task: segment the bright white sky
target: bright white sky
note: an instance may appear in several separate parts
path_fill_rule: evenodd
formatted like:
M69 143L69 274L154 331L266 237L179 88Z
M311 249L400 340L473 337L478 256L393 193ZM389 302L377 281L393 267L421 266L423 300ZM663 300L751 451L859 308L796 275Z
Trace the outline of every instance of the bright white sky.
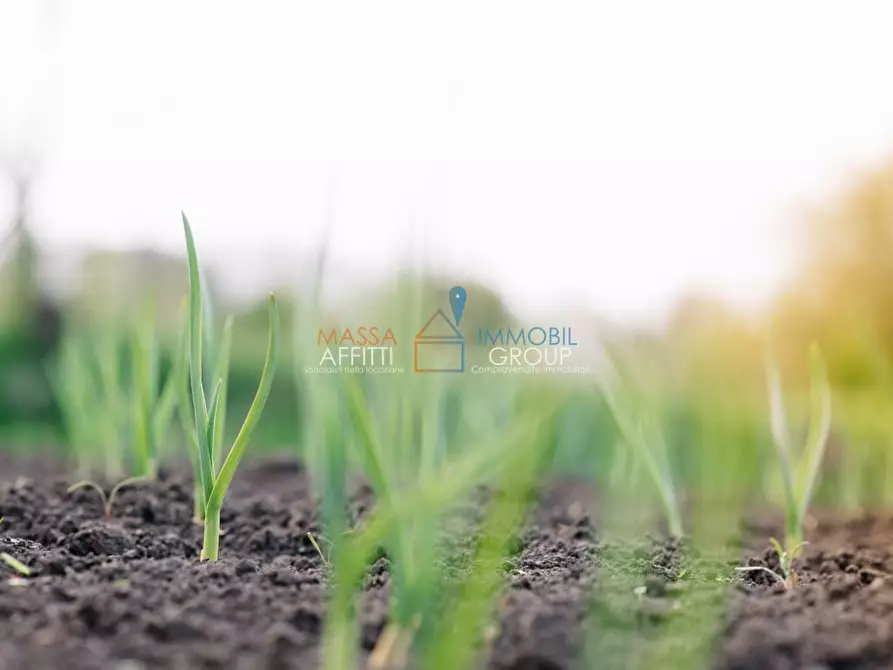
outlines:
M87 0L56 4L55 28L40 16L46 0L0 0L0 151L37 146L45 157L37 196L39 233L48 244L93 243L118 247L149 243L171 251L182 248L179 209L188 212L204 255L222 259L243 251L251 268L302 259L322 238L327 199L336 183L334 260L355 274L383 275L405 257L412 239L425 243L427 259L460 279L473 275L502 289L515 307L534 309L582 305L619 318L663 311L684 291L698 286L751 305L765 297L791 266L790 226L803 202L829 196L845 177L893 153L892 6L889 0L700 2L536 2L512 1L388 2L223 2ZM9 211L8 183L1 183L0 215ZM412 223L425 231L421 238L408 232Z

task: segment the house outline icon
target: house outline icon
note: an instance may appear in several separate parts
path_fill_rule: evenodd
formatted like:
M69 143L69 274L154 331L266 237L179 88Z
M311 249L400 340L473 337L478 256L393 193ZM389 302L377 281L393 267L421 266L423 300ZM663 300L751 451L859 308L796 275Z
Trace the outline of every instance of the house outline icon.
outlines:
M419 373L442 372L464 372L465 364L465 338L443 311L438 308L427 322L414 337L414 372ZM420 351L435 348L439 348L445 351L458 348L459 361L457 365L444 367L433 367L425 365L420 365ZM425 333L439 320L448 325L451 332L449 335L430 335Z

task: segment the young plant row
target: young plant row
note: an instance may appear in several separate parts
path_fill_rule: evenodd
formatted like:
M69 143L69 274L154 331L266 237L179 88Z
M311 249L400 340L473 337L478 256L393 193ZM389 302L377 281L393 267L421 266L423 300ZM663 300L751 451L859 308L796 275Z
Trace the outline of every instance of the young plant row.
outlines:
M795 449L788 423L779 372L773 358L767 358L766 368L771 432L775 447L782 484L785 533L782 541L770 537L770 543L779 558L780 574L764 566L739 567L739 571L765 571L789 589L798 582L793 563L805 547L804 528L810 503L816 491L831 426L831 396L825 363L817 345L812 344L809 351L811 375L810 418L804 447ZM657 495L671 536L681 538L684 534L682 513L657 406L649 395L621 365L620 357L616 353L605 361L598 378L601 395L615 422L621 437L621 445L646 473ZM708 448L715 453L725 445L712 445Z
M126 475L153 478L158 474L159 447L168 441L176 400L173 374L168 374L162 386L160 382L160 348L155 336L154 309L147 303L133 324L123 327L114 324L97 335L73 324L68 324L57 356L48 369L48 374L61 410L77 470L83 474L100 473L108 480L118 480Z

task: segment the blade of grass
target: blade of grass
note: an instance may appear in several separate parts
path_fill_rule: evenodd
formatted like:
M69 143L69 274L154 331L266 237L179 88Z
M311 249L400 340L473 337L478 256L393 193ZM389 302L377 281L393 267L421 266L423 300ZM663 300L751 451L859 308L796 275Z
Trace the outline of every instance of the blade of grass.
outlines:
M153 378L153 360L154 350L152 334L154 330L154 322L151 309L147 306L131 335L131 357L132 415L131 419L134 454L134 471L137 476L155 477L157 466L154 450L153 422L151 418L154 401Z
M808 507L815 490L829 435L831 419L831 394L824 360L817 345L812 344L810 350L811 374L811 402L810 421L805 450L798 467L797 480L797 488L799 495L798 517L800 528L803 527ZM802 537L799 537L785 549L792 552L797 545L803 545Z
M658 494L667 521L669 533L675 537L683 537L683 527L675 487L672 478L663 436L653 417L641 409L645 398L635 398L631 390L626 389L616 369L607 357L603 362L601 370L595 377L603 399L615 422L623 442L632 452L647 471Z
M0 560L13 570L26 578L32 574L30 569L26 565L9 554L5 552L0 552Z
M225 320L214 370L214 377L220 384L216 421L213 422L213 432L211 440L212 448L212 458L215 468L220 468L223 452L223 446L226 429L227 406L230 364L232 344L233 316L229 315Z
M205 496L202 477L201 448L196 427L198 422L193 416L190 389L189 342L190 330L187 307L184 303L177 348L175 353L174 366L171 373L177 399L177 411L183 433L189 444L195 483L194 490L194 521L201 522L205 517Z
M382 502L387 503L389 498L390 482L386 474L382 460L383 448L368 404L359 381L354 375L348 375L345 384L347 392L349 408L354 427L359 430L358 442L360 449L360 456L364 466L364 471L369 478L373 489Z
M121 418L126 416L126 409L123 405L126 396L121 380L119 334L116 326L114 326L98 338L96 355L98 364L102 402L105 409L100 415L103 428L102 443L105 456L106 476L111 479L117 479L123 476L124 470L121 448L124 429Z
M168 375L152 416L153 435L156 443L156 454L159 445L163 444L167 438L170 425L177 406L178 399L177 388L177 378L175 370L172 368Z
M245 420L225 460L224 464L214 485L210 501L215 504L220 505L230 484L250 438L260 418L269 396L278 359L279 347L279 313L275 297L271 294L269 298L269 330L268 349L258 388Z
M278 356L279 313L275 298L271 293L269 301L269 311L270 329L267 355L258 388L245 420L213 484L213 488L205 503L205 528L202 559L216 560L218 555L220 514L223 500L252 434L266 404L271 388Z
M787 538L794 538L798 533L797 529L800 524L796 514L798 508L791 442L784 406L783 391L780 373L777 366L772 358L767 358L767 369L768 389L770 405L770 420L773 438L778 456L781 462L781 471L785 509L785 524Z
M471 570L461 587L455 604L439 623L432 647L427 653L425 667L437 670L471 667L474 656L482 641L487 622L494 612L496 598L503 580L503 566L513 550L516 536L532 504L539 477L554 456L556 441L554 409L547 402L520 414L529 416L529 429L520 440L504 451L508 461L482 526L481 538L477 544Z
M198 449L198 462L203 493L206 504L211 497L215 479L214 468L207 436L209 413L203 382L203 341L205 333L203 327L203 308L202 287L198 259L191 227L186 216L182 212L182 219L186 238L189 273L189 349L190 383L193 414L196 425L194 429L197 435Z

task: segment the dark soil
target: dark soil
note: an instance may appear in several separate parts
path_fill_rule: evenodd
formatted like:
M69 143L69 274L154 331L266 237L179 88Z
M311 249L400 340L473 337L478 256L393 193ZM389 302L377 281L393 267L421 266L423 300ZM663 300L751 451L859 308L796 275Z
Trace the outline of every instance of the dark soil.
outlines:
M179 474L164 473L159 482L124 489L114 504L112 520L105 521L98 496L88 489L66 494L67 481L53 462L4 460L0 490L0 547L32 568L30 578L0 580L0 670L59 669L231 668L319 668L327 572L306 534L320 532L313 496L305 473L289 458L246 464L237 476L222 515L221 561L200 564L201 529L192 522L192 482ZM893 668L893 557L888 550L893 521L872 518L822 523L802 562L803 585L787 593L758 577L746 584L731 577L737 556L706 556L681 543L607 540L598 537L588 513L588 488L564 482L547 487L507 569L498 620L488 634L483 667L522 670L589 667L612 668L834 669ZM366 656L385 626L388 608L388 562L383 558L373 568L376 578L367 580L360 645ZM357 485L350 510L355 520L371 508L373 500L367 488ZM768 537L770 528L752 528L753 537Z
M810 543L798 564L799 586L788 591L773 582L772 577L760 573L736 603L736 616L727 631L721 646L722 654L719 667L725 670L786 670L796 668L816 670L886 670L893 667L893 519L885 515L864 513L847 517L822 514L808 536ZM778 524L754 525L751 531L753 537L781 537ZM766 565L777 569L777 559L768 549L763 556L749 561L750 565Z

